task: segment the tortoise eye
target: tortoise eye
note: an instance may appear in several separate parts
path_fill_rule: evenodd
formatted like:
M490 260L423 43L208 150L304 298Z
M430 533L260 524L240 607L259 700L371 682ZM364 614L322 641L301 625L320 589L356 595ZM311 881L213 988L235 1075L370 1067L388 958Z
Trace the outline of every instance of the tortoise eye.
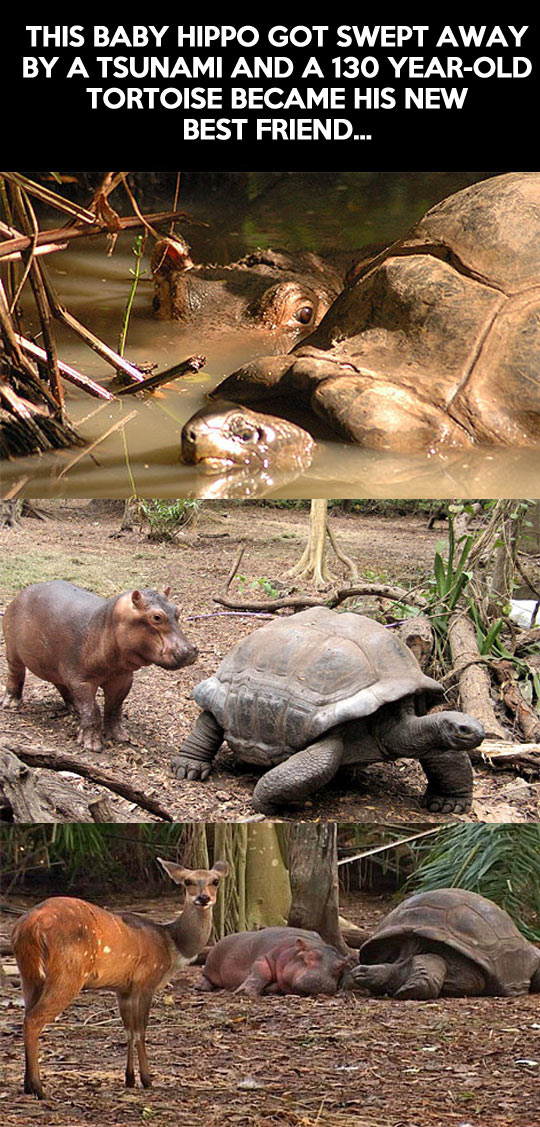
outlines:
M294 314L295 320L302 324L309 324L313 316L314 311L312 306L305 306L300 309Z

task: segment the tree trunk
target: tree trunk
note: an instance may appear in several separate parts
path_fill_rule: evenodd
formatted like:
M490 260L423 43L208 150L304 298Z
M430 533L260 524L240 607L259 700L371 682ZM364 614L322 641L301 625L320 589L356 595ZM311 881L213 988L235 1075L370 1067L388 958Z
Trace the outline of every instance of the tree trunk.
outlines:
M214 925L217 938L235 931L251 930L285 923L290 903L290 890L287 872L282 855L275 826L270 823L234 825L219 823L214 826L214 857L228 861L230 868L229 878L224 883L224 896L219 900L214 913Z
M334 579L328 567L326 557L326 540L327 536L338 559L345 564L352 579L356 579L358 575L354 561L344 554L337 544L335 537L327 523L327 511L328 503L326 499L312 499L311 503L310 518L310 527L307 545L299 561L286 575L298 578L312 578L313 585L318 588L326 587Z
M348 950L342 938L339 922L339 889L337 863L337 823L292 823L287 825L287 840L292 901L287 923L291 926L314 930L318 932L324 940L344 952Z

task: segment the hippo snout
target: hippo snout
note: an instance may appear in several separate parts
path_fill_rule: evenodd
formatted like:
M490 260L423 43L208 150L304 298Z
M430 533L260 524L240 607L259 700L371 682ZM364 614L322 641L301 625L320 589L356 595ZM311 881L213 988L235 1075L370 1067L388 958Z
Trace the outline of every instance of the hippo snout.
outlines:
M191 665L196 661L199 653L198 649L190 643L184 640L184 641L171 645L170 649L164 652L162 660L155 662L165 668L176 669Z

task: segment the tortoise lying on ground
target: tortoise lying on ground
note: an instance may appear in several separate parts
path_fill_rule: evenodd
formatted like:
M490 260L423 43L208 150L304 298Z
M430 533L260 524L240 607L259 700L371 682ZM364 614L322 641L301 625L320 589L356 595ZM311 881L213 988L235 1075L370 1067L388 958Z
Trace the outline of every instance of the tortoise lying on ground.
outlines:
M493 902L475 893L455 888L420 893L408 898L385 918L359 952L359 964L350 971L345 986L361 986L376 994L385 994L404 999L432 999L439 996L498 995L508 996L540 991L540 951L524 938L507 913Z
M255 809L268 813L281 804L304 800L331 779L342 764L367 764L407 757L418 758L429 780L424 800L429 811L464 812L472 801L472 769L466 749L477 746L485 736L482 726L470 716L454 711L419 716L424 700L441 699L442 686L424 674L412 653L393 632L368 617L316 607L287 618L278 618L241 640L223 660L215 675L196 686L192 695L204 710L171 765L178 778L205 779L224 738L239 759L271 768L257 783L252 800Z
M240 326L268 331L279 329L292 333L292 340L313 330L342 288L352 256L343 256L342 265L308 251L292 253L284 251L258 250L229 265L194 265L189 254L189 247L180 237L160 239L155 245L151 259L155 291L153 303L154 312L161 319L182 321L188 324L204 323L205 332L214 329L222 330Z
M315 454L316 444L306 431L289 422L236 405L225 404L221 407L203 408L186 423L182 431L181 456L184 463L196 465L208 473L216 476L204 492L205 496L217 497L260 496L262 492L291 481L309 467Z
M278 396L304 401L343 438L372 448L412 451L478 444L524 446L537 444L540 434L540 173L512 173L485 180L447 198L427 212L407 236L358 269L357 276L338 297L315 332L287 355L267 356L247 364L218 385L215 394L247 405Z

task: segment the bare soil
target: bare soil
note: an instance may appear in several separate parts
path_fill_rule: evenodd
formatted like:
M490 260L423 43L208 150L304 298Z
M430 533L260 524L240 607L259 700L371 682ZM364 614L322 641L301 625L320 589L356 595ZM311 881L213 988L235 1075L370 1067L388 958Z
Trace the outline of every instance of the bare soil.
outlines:
M197 994L198 968L188 968L153 1001L148 1030L148 1051L154 1078L154 1088L127 1090L122 1083L125 1064L124 1035L113 994L84 992L41 1038L41 1058L46 1098L42 1103L22 1094L22 1001L13 960L3 959L9 975L0 1010L0 1041L4 1063L0 1104L4 1127L86 1127L94 1125L153 1123L186 1127L233 1125L237 1127L488 1127L535 1127L540 1120L540 1021L537 997L445 999L427 1003L368 998L358 994L305 998L276 996L248 998L225 992ZM347 916L371 927L390 908L389 896L352 894L345 905ZM160 898L159 904L136 901L131 907L163 919L175 914L177 903Z
M168 762L190 730L200 710L189 695L194 685L212 673L234 642L260 625L258 617L222 611L213 601L213 595L222 592L240 544L245 544L245 556L229 593L246 598L264 597L268 583L279 590L288 584L286 573L300 557L308 530L309 511L227 503L206 503L197 521L172 544L150 542L140 529L117 536L121 515L107 502L42 502L45 521L26 518L13 529L0 529L0 605L3 610L20 587L40 579L63 578L108 596L132 586L172 586L171 597L181 605L184 629L200 650L196 665L172 674L154 667L139 671L125 707L131 743L107 747L100 753L83 753L76 744L76 719L66 712L54 687L28 674L22 710L1 714L7 744L67 752L110 771L159 798L175 820L233 821L252 816L250 800L257 775L222 748L211 776L205 783L174 780ZM428 815L419 805L426 781L418 762L403 760L394 765L377 765L365 770L345 770L301 808L280 812L281 816L347 821L530 821L540 816L540 784L518 777L515 772L475 768L475 801L470 815ZM426 516L331 513L332 526L342 549L356 560L362 578L409 585L430 574L435 548L445 533L444 526L428 531ZM116 809L123 819L150 817L115 796ZM331 567L340 584L348 580L342 563L331 559ZM88 795L98 794L97 788L73 776L71 781ZM0 655L0 680L7 676L3 642ZM378 609L375 600L364 600L361 608L369 613Z

